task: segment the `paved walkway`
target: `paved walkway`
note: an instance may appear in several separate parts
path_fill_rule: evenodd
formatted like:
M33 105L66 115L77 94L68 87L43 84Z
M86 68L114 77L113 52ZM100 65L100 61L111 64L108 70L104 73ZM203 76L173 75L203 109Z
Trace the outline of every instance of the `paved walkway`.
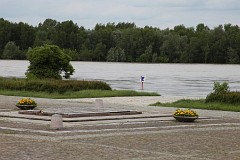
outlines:
M39 160L44 159L48 160L59 159L83 160L96 159L114 159L140 159L173 160L177 159L196 160L224 160L228 159L235 160L239 160L240 154L240 139L238 138L240 134L240 114L235 112L214 111L204 110L195 110L199 113L200 117L195 123L185 123L177 122L170 116L176 108L147 106L146 104L158 101L164 101L164 97L138 97L130 98L103 98L105 108L125 110L123 109L142 111L144 114L131 116L127 115L117 116L106 119L107 117L85 117L85 121L77 121L73 122L69 121L64 122L64 129L60 130L51 130L49 127L50 121L34 120L18 118L0 117L0 160L10 160L30 159ZM48 110L72 110L81 109L83 105L87 108L93 108L95 99L54 100L45 99L35 99L39 104L39 109ZM20 97L4 97L11 102L14 98L18 99ZM7 109L6 105L2 103L0 109ZM138 101L144 103L144 105L139 105ZM9 114L6 111L0 114ZM91 118L95 119L94 121L90 120ZM13 114L17 114L15 110Z

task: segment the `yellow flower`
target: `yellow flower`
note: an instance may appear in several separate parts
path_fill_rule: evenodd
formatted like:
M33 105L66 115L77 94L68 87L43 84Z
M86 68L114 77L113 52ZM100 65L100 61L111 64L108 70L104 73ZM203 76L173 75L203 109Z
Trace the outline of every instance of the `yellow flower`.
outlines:
M23 105L37 105L35 101L30 99L31 98L22 98L22 99L18 101L17 106L18 104Z
M181 116L192 117L198 116L198 114L196 112L189 109L181 110L183 109L177 109L173 115L177 116Z

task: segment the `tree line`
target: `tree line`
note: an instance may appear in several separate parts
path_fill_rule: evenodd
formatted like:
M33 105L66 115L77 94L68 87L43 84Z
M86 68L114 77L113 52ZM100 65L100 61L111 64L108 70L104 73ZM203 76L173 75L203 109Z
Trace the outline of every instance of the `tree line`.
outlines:
M2 18L0 20L0 59L26 59L26 54L28 50L46 44L58 46L75 61L98 61L121 62L134 62L157 63L199 63L240 64L240 29L238 25L227 24L217 26L211 29L202 22L195 27L186 27L183 25L176 26L172 29L162 29L150 26L138 27L133 23L118 23L96 24L93 29L86 29L82 26L79 26L71 20L62 22L51 19L47 19L42 23L35 27L24 22L14 23Z

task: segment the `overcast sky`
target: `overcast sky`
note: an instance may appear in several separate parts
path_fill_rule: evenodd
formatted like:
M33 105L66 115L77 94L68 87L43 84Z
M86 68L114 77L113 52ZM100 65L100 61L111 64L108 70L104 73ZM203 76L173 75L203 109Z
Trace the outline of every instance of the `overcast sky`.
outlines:
M31 25L36 26L41 22L48 18L56 20L60 22L68 20L71 20L75 23L88 29L92 29L98 23L105 24L109 22L113 23L124 22L134 22L139 27L150 26L157 27L161 29L172 28L177 25L183 24L187 27L195 27L198 23L203 23L211 28L218 26L220 24L225 24L230 23L234 25L240 25L240 0L0 0L0 18L3 18L12 22L18 22L22 21Z

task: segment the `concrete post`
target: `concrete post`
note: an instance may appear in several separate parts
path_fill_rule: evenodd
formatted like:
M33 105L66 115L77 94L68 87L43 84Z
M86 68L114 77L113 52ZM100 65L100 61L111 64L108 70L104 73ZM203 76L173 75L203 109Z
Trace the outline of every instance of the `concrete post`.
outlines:
M101 109L102 113L103 111L103 100L101 99L96 99L95 102L95 106L97 109L99 113Z
M51 120L51 124L50 128L53 129L57 129L55 130L59 129L62 129L63 127L62 115L57 114L53 114L55 115L52 115Z
M96 99L95 102L95 107L103 107L103 100L101 99Z

